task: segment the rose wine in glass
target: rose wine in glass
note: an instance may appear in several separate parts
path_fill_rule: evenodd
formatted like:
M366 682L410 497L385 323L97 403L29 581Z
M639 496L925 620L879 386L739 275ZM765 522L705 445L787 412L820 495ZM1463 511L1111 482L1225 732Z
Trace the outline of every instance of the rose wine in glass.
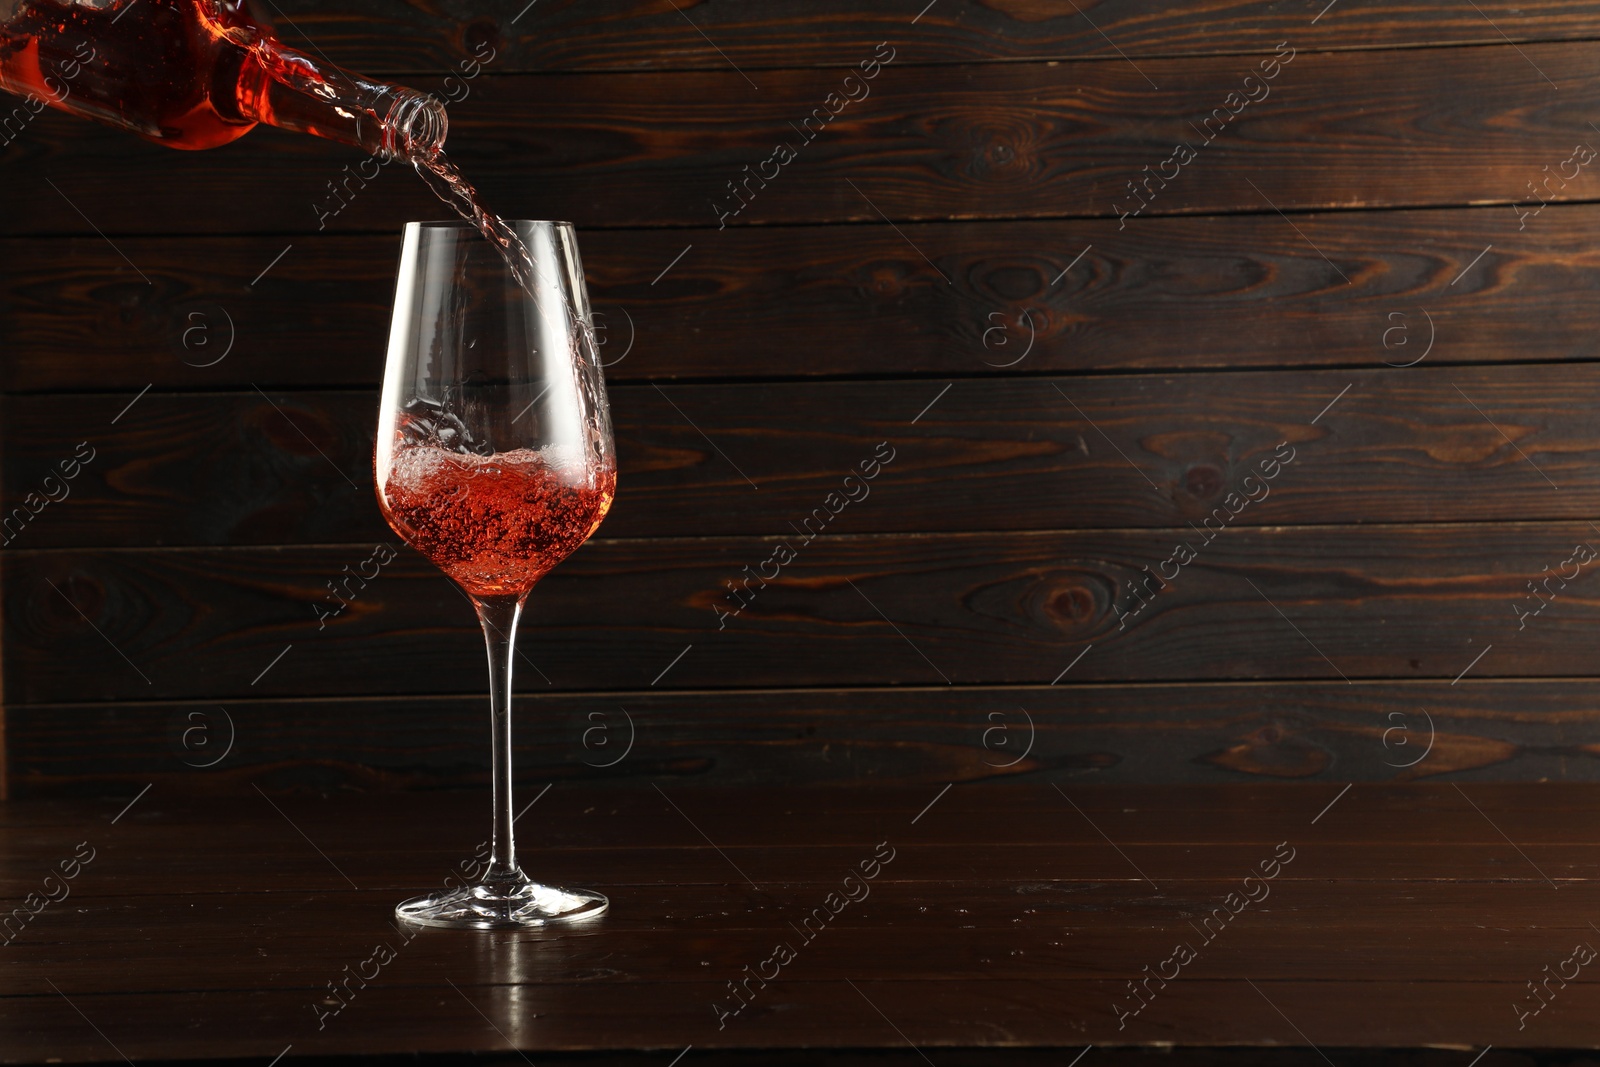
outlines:
M598 915L608 904L600 893L535 884L519 867L514 847L511 760L512 661L517 624L526 598L536 582L594 533L610 507L617 480L608 406L575 237L569 222L502 221L527 255L509 260L467 222L412 222L405 228L374 455L379 505L392 528L464 590L475 606L487 643L493 747L493 853L479 884L406 900L395 909L399 919L423 925L488 929L540 925Z

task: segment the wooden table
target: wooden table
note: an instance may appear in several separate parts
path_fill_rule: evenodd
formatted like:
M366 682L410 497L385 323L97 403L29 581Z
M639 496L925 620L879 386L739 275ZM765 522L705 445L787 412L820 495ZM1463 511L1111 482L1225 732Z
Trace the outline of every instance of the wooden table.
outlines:
M23 906L29 892L56 895L0 946L0 1062L241 1058L242 1063L337 1055L524 1053L530 1063L820 1063L824 1049L854 1050L827 1063L1069 1063L1090 1044L1081 1067L1176 1049L1163 1063L1388 1062L1371 1050L1447 1049L1404 1061L1466 1065L1489 1044L1481 1065L1529 1061L1507 1049L1600 1048L1600 929L1600 787L1574 784L1136 787L1012 784L907 790L719 791L688 786L619 790L567 785L526 793L519 826L524 864L535 875L608 892L613 910L586 926L511 934L395 929L390 910L401 897L445 882L487 829L487 798L480 792L322 797L182 794L159 785L133 801L29 801L0 806L0 874L7 908Z

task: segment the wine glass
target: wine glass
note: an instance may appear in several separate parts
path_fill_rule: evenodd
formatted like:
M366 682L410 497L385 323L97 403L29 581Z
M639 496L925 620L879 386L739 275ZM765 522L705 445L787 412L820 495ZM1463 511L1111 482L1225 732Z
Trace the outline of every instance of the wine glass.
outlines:
M405 227L375 447L375 481L380 506L392 529L454 581L474 603L485 637L489 661L493 750L493 828L491 860L478 884L409 899L395 908L399 919L420 925L487 929L541 925L598 915L609 903L602 894L536 884L519 868L514 849L511 762L512 661L516 629L525 599L536 582L594 533L608 510L615 491L616 467L608 407L575 236L569 222L509 220L497 246L465 222L411 222Z

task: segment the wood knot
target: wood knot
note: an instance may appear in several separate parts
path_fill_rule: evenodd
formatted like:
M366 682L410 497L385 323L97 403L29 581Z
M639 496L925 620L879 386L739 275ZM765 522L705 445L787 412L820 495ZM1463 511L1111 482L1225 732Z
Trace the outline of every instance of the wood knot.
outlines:
M1039 131L1021 117L988 113L965 124L960 137L966 144L966 173L969 178L993 184L1012 186L1031 185L1047 178L1045 161L1040 150Z
M1234 744L1199 757L1200 761L1249 775L1271 778L1309 778L1321 773L1331 764L1332 757L1326 748L1301 735L1292 725L1274 721L1269 721L1239 737Z
M307 459L315 458L321 461L324 457L337 455L340 450L337 430L322 412L308 411L283 404L265 404L257 407L252 413L252 427L280 453Z
M54 590L49 582L40 584L34 592L33 601L50 630L81 630L84 619L88 619L95 625L102 625L107 599L107 590L99 578L83 573L75 573L65 578L53 579Z
M867 266L858 280L858 289L868 300L889 301L902 297L908 289L908 272L905 264L883 262Z
M1208 464L1197 464L1192 466L1184 473L1181 484L1185 492L1199 500L1208 500L1221 491L1223 484L1222 472L1215 466Z
M464 31L463 38L467 51L480 56L487 52L498 53L506 46L499 26L494 20L487 18L479 18L468 24Z
M1055 592L1048 597L1046 604L1048 612L1056 618L1075 626L1081 625L1094 619L1098 614L1097 598L1093 591L1081 585L1072 585Z

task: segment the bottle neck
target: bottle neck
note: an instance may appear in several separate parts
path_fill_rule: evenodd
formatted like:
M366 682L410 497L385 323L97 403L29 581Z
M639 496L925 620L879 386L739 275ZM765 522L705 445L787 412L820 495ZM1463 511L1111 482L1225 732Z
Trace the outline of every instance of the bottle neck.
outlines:
M371 80L291 50L272 38L255 41L245 57L238 84L237 103L242 118L345 143L384 159L427 160L441 149L449 127L445 109L436 98L412 89Z

